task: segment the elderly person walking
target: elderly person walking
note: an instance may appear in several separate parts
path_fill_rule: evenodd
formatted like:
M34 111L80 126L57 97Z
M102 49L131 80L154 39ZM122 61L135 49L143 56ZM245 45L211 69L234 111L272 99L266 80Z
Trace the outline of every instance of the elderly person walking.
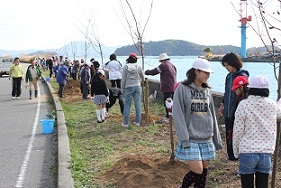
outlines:
M26 85L29 85L29 99L32 99L32 87L34 90L34 94L35 98L37 97L38 93L38 81L41 76L41 72L38 66L35 66L35 60L31 60L31 64L27 69L26 73L25 78Z

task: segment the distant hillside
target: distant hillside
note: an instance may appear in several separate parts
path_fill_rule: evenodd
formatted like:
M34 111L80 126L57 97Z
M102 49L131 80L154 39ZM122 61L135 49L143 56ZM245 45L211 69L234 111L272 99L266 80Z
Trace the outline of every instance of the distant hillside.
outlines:
M199 45L199 44L189 42L181 40L165 40L163 41L158 41L156 42L152 41L145 43L144 44L144 54L148 56L157 56L161 53L166 52L168 55L173 56L193 56L204 55L204 49L209 48L211 48L212 53L216 54L221 55L231 52L238 53L240 48L235 46L230 45L212 46ZM115 49L115 53L120 56L125 56L132 52L136 52L137 54L137 51L134 45L128 45Z
M229 45L212 45L214 46L206 45L201 45L194 43L186 41L180 40L165 40L161 41L152 41L144 43L144 54L147 56L157 56L161 53L165 52L171 56L200 56L205 54L203 49L210 48L212 53L218 55L223 55L227 53L232 52L239 54L240 47ZM11 50L0 50L0 57L5 56L15 57L16 56L20 57L23 56L32 56L38 54L47 54L54 55L54 54L73 57L75 53L75 57L80 58L85 56L85 41L73 41L57 49L39 50L32 49L32 50L15 51ZM119 56L126 56L132 52L139 54L136 49L134 45L129 45L125 46L119 47L114 47L102 46L103 56L105 59L109 58L110 54L114 53ZM249 55L265 54L266 50L265 47L259 47L257 48L249 48L247 51ZM100 55L89 43L87 46L88 49L87 54L88 58L94 57L99 59Z

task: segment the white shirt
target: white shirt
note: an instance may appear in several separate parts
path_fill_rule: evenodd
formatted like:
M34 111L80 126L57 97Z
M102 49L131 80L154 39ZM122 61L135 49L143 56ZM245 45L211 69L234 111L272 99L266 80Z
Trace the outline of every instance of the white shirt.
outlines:
M122 77L122 65L119 61L115 60L113 60L105 64L104 69L108 71L109 73L109 80L114 80L121 79Z
M277 125L276 123L277 119L281 119L281 99L276 104L276 102L266 97L263 97L250 95L247 99L241 101L239 104L235 113L235 119L233 131L233 146L234 156L238 158L240 153L267 153L271 154L274 152L276 141Z

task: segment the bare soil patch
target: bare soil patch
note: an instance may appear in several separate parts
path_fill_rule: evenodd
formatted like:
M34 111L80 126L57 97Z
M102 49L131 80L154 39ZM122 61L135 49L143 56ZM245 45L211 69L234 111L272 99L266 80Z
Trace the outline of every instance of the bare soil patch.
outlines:
M98 177L94 177L98 182L103 182L105 187L107 186L108 182L111 182L114 186L122 188L132 187L147 188L171 188L181 186L181 181L185 174L189 171L187 163L176 160L172 163L166 155L154 155L154 151L146 151L141 154L137 153L123 154L110 169L103 173ZM238 162L227 161L226 147L216 152L216 160L212 161L209 170L209 174L206 187L211 188L236 188L241 187L240 180L237 176ZM66 96L63 100L66 102L72 102L83 101L80 89L80 82L70 79L65 88L64 93ZM278 164L278 172L276 180L276 188L281 188L281 170L280 159L281 155L279 151ZM169 124L163 124L163 127L165 134L154 135L155 139L165 137L167 141L170 139L169 134ZM156 114L150 114L149 121L153 123L160 123L160 116ZM109 118L120 123L123 116L111 114ZM223 140L224 140L224 133L222 127L221 131Z

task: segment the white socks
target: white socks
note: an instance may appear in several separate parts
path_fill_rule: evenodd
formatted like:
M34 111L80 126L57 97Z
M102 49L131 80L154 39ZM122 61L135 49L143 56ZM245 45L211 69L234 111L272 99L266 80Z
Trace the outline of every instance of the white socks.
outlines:
M97 122L98 121L103 121L101 119L101 115L102 111L98 109L96 109Z
M106 108L102 108L101 111L101 116L102 120L105 120L106 115L107 111L106 113Z

